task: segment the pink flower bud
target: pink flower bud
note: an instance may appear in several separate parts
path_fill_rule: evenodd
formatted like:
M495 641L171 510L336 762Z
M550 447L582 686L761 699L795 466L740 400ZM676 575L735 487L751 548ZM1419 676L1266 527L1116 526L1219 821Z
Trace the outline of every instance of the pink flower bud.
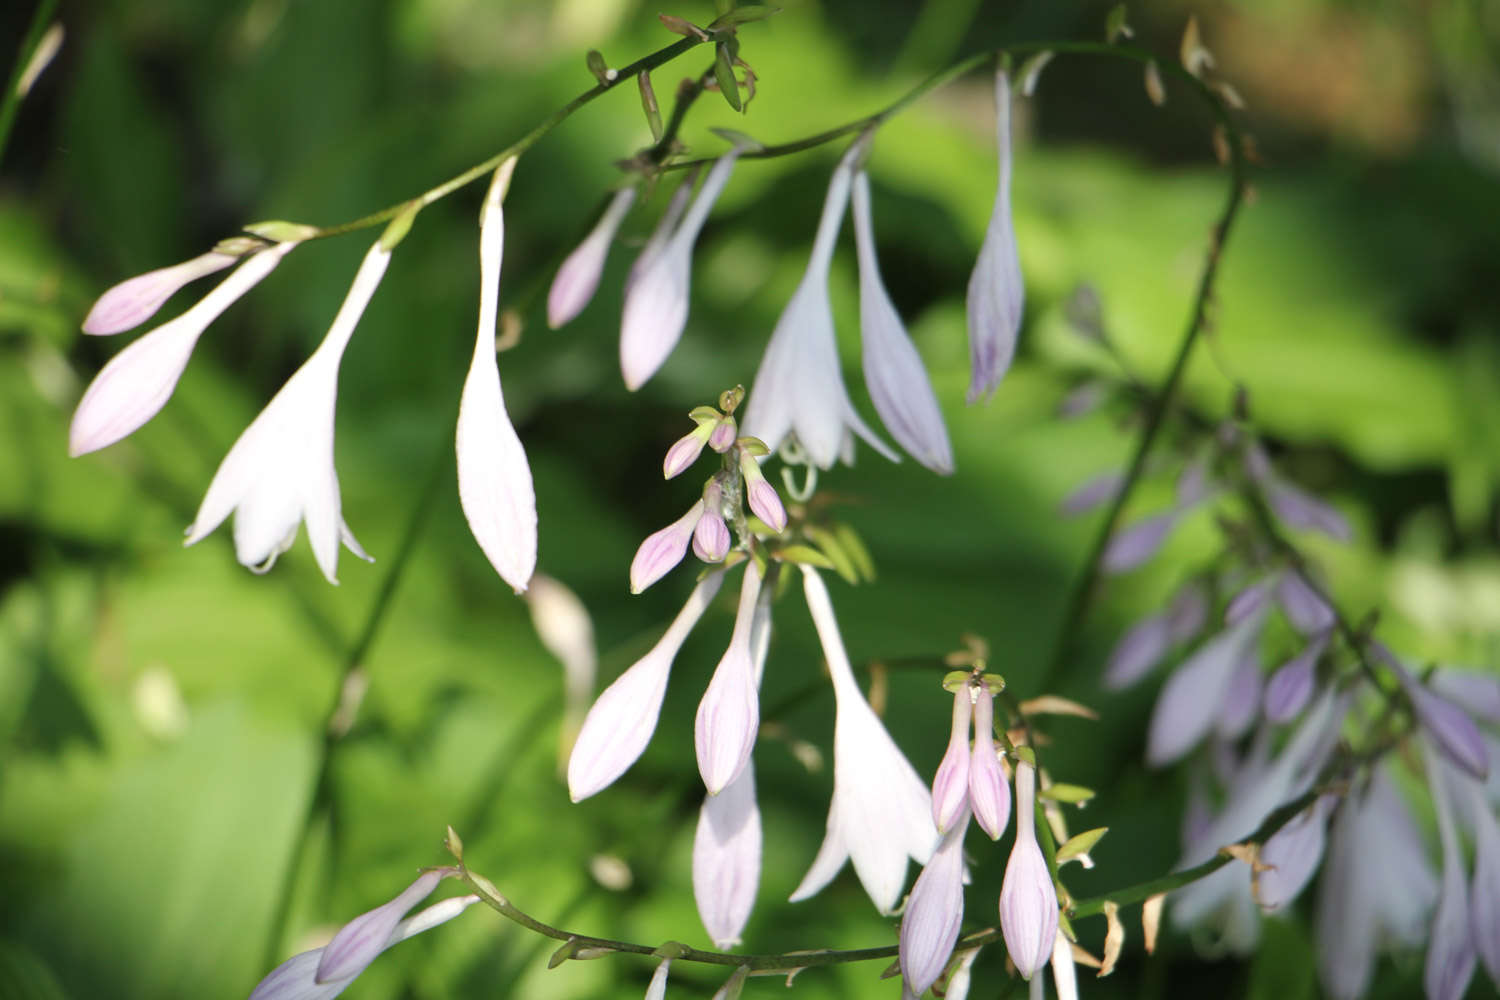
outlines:
M1003 68L996 73L995 87L999 165L998 189L990 221L968 286L967 311L971 361L971 382L967 398L971 405L992 392L1008 369L1013 357L1023 312L1024 289L1010 207L1011 155L1010 116L1010 92L1008 75Z
M693 843L692 872L695 899L702 923L717 948L728 949L740 943L742 931L750 916L759 884L762 850L762 825L756 800L753 765L747 760L737 777L718 793L706 796L701 809Z
M673 444L666 455L663 466L664 478L670 480L688 469L697 460L714 429L712 424L701 424L692 431L685 435Z
M903 915L899 937L899 960L906 987L912 997L919 997L937 980L953 951L963 917L963 871L962 844L968 818L965 813L956 821L916 880Z
M697 523L704 510L704 502L700 499L679 520L647 537L638 549L630 568L631 593L638 594L662 577L682 560Z
M762 578L753 561L747 561L734 630L727 648L699 705L695 720L695 744L700 774L710 795L717 795L739 776L749 760L759 728L758 688L751 644L752 625Z
M999 840L1008 822L1011 803L1009 787L1000 765L993 737L993 695L987 686L980 686L973 714L974 741L969 776L969 798L975 819L992 840Z
M963 684L955 694L948 748L936 772L932 789L932 808L934 821L939 832L947 832L962 817L966 818L969 783L970 753L970 733L972 713L972 702L968 684Z
M1007 865L999 903L999 910L1003 935L1009 955L1021 975L1028 980L1050 959L1058 927L1058 905L1055 890L1044 858L1037 843L1034 827L1034 808L1035 778L1034 768L1023 760L1016 763L1015 772L1017 820L1016 840Z
M778 534L785 530L787 523L787 513L775 489L765 478L756 458L746 453L741 453L740 466L745 480L748 503L752 512L764 523Z
M707 444L716 452L722 454L728 451L736 441L738 433L737 422L733 416L726 416L714 425Z
M177 291L189 283L230 266L241 258L233 255L210 252L182 263L142 274L115 285L100 296L83 322L83 332L95 335L109 335L129 330L149 319Z
M722 516L715 510L707 510L696 525L693 538L693 551L704 562L717 563L723 560L728 553L731 543L730 533Z

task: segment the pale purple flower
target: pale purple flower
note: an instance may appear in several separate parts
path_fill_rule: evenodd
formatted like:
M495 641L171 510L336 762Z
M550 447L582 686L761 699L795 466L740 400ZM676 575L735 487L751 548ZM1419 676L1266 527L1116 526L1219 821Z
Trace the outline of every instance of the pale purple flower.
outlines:
M1106 666L1103 682L1106 688L1116 690L1132 685L1159 663L1173 646L1195 636L1206 621L1208 612L1208 597L1202 584L1193 579L1180 588L1166 611L1147 617L1128 630L1112 651Z
M1334 611L1305 580L1299 570L1291 569L1283 573L1276 582L1277 600L1288 620L1302 634L1310 637L1331 630L1335 623Z
M1500 986L1500 825L1485 796L1483 786L1465 775L1454 775L1459 794L1463 796L1468 818L1474 837L1474 871L1470 894L1470 922L1474 946L1492 982Z
M1212 485L1209 479L1208 463L1203 457L1186 463L1175 485L1175 501L1180 508L1188 508L1203 502L1211 495Z
M899 462L899 457L872 432L855 411L843 382L828 291L828 278L835 244L850 191L853 149L833 171L806 272L781 315L765 351L750 394L743 427L746 434L760 439L774 452L789 435L794 435L810 460L820 468L829 469L838 459L853 464L853 434L857 434L888 459Z
M878 414L895 440L923 465L940 475L950 475L954 469L952 450L939 406L923 364L883 284L876 259L868 177L862 169L854 176L852 204L859 274L862 355L866 384Z
M332 1000L343 992L379 953L406 939L453 919L479 900L478 895L467 895L443 900L398 923L379 947L360 965L353 967L341 978L317 978L317 971L325 956L326 948L320 948L298 954L284 962L264 978L251 994L249 1000Z
M1378 947L1386 940L1397 946L1413 947L1425 938L1427 917L1437 896L1437 881L1431 870L1421 837L1398 793L1383 769L1377 769L1364 795L1351 794L1339 808L1330 828L1315 923L1319 977L1325 990L1336 1000L1352 1000L1367 993Z
M1264 612L1252 614L1210 639L1179 666L1164 686L1157 700L1148 730L1147 761L1153 766L1163 766L1179 759L1213 728L1218 713L1230 691L1236 668L1254 647L1260 635Z
M1282 479L1274 470L1267 455L1259 445L1252 442L1244 452L1244 463L1248 476L1260 486L1271 509L1281 521L1294 528L1318 531L1338 541L1351 541L1353 533L1348 521L1332 506Z
M734 629L728 646L698 707L695 719L695 745L700 774L710 795L717 795L739 775L749 760L759 727L758 684L752 653L751 638L762 579L754 561L747 559Z
M281 259L298 244L285 241L254 254L196 304L176 318L143 335L105 365L87 389L73 417L69 438L70 455L77 456L111 445L139 429L160 411L172 394L195 345L207 326L273 270Z
M411 908L431 894L443 877L454 873L450 870L426 870L405 890L389 902L356 918L341 928L325 947L315 975L316 982L351 978L368 966L383 949L397 925Z
M1440 667L1432 673L1429 683L1432 689L1452 702L1463 705L1472 717L1490 724L1500 724L1500 677L1493 673L1465 670L1453 667Z
M1058 904L1054 886L1035 834L1035 767L1021 759L1015 766L1016 839L1006 869L999 902L999 911L1003 935L1009 955L1022 977L1029 980L1050 959L1058 929Z
M1314 636L1302 651L1275 671L1266 685L1264 696L1264 711L1267 719L1274 723L1284 723L1298 714L1311 699L1315 687L1317 662L1326 648L1332 631L1325 631Z
M597 289L608 253L618 230L634 201L636 190L632 185L617 192L594 228L578 247L573 250L560 267L549 290L548 301L548 323L555 329L571 321L585 308Z
M970 738L973 702L969 686L965 683L955 693L949 744L936 772L932 787L932 814L938 832L947 832L961 816L967 818L969 787L969 770L971 759Z
M1024 289L1010 208L1011 180L1010 89L1007 71L1003 66L996 73L997 136L999 169L998 189L993 211L968 287L967 312L971 362L971 381L967 399L972 404L992 392L1008 369L1013 358L1024 306Z
M1260 707L1262 687L1262 672L1258 651L1253 643L1244 649L1231 674L1228 687L1224 694L1215 722L1215 731L1221 739L1233 741L1243 735L1256 719Z
M968 773L969 800L975 819L992 840L998 840L1003 833L1008 822L1011 804L1009 786L1000 765L994 741L993 695L988 686L982 684L977 688L973 716L974 739L971 764Z
M211 251L179 264L147 272L115 285L102 294L92 307L82 325L83 332L94 335L111 335L131 329L153 316L173 294L191 282L230 266L241 258L235 255Z
M721 562L728 553L731 543L731 539L728 527L723 517L715 507L709 505L695 527L692 544L695 555L704 562L713 563Z
M498 168L481 212L480 256L481 284L478 328L473 356L462 393L456 436L458 488L461 506L474 538L497 573L518 594L525 590L535 569L537 546L537 514L533 482L525 452L506 411L496 357L496 330L504 236L503 201L516 160L510 158Z
M917 878L903 913L899 936L899 960L906 988L912 997L920 997L939 977L947 963L957 940L964 910L962 841L968 825L968 815L963 815L946 834Z
M759 882L762 848L762 832L760 814L756 802L753 764L748 757L734 777L716 793L706 796L701 808L694 840L692 869L695 898L702 923L717 948L724 950L739 944L741 934L752 910Z
M1114 499L1118 494L1124 480L1124 474L1118 470L1111 470L1095 476L1070 492L1059 504L1059 512L1065 516L1077 516L1088 512Z
M632 561L630 572L631 593L638 594L658 580L678 564L684 556L697 524L706 506L701 498L678 520L647 537L639 547Z
M1259 873L1257 887L1258 902L1267 912L1279 909L1294 901L1311 879L1322 859L1329 817L1338 801L1338 796L1326 794L1321 796L1274 834L1262 847L1259 859L1269 868Z
M378 240L368 251L347 296L322 343L240 436L218 468L184 542L191 546L209 534L234 511L234 539L238 561L262 573L294 542L299 523L306 520L309 541L319 566L330 583L335 583L340 540L359 558L369 559L342 519L338 481L334 465L334 418L339 364L352 332L386 270L391 254Z
M738 436L737 422L733 416L725 415L714 425L708 440L709 447L716 452L722 454L728 451L734 444Z
M653 648L602 692L586 716L573 747L568 766L568 784L571 798L575 803L596 793L611 784L637 760L654 734L673 661L680 648L717 593L723 581L723 572L712 572L696 585L686 604Z
M1462 852L1458 840L1444 767L1429 744L1426 760L1428 789L1432 795L1442 853L1442 872L1436 912L1430 934L1424 973L1424 986L1428 1000L1457 1000L1464 994L1475 969L1477 958Z
M1179 519L1181 510L1174 508L1141 519L1117 534L1111 539L1101 560L1101 567L1105 573L1114 574L1124 573L1139 567L1156 554Z
M925 864L932 855L938 835L931 818L931 803L925 786L861 693L843 644L826 587L815 569L803 566L804 594L821 643L835 691L834 790L829 810L825 838L809 870L790 898L794 902L808 898L826 886L849 859L872 902L884 913L895 909L905 882L908 857Z
M1423 731L1434 746L1452 762L1481 781L1488 777L1489 763L1485 742L1472 717L1459 706L1421 684L1398 658L1380 642L1371 642L1375 653L1392 668L1410 702Z
M743 148L738 144L714 163L690 208L665 242L645 247L627 285L622 313L620 357L625 385L632 391L639 388L661 367L681 337L688 316L692 250L715 200L719 197Z
M1262 614L1269 606L1273 584L1272 580L1263 580L1238 591L1227 603L1224 614L1225 625L1234 625L1252 614Z
M787 513L778 493L762 472L759 461L747 451L742 450L739 462L745 485L747 502L753 514L775 532L779 534L785 530L787 523Z

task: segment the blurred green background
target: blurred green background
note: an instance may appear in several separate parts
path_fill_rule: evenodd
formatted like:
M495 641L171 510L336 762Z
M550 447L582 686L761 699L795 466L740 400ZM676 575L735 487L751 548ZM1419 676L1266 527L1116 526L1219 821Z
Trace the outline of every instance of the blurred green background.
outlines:
M84 385L124 342L77 333L92 298L122 278L195 255L245 222L272 217L333 224L408 197L498 149L590 83L582 54L595 46L616 66L670 42L650 6L623 0L383 0L361 5L265 0L62 3L66 43L24 104L0 170L0 994L41 998L241 998L280 959L407 884L417 865L439 863L445 823L463 833L471 863L528 912L591 934L706 946L690 894L689 855L701 788L692 759L692 711L730 630L730 587L684 649L653 746L617 787L574 807L557 772L563 674L466 531L453 490L452 427L476 318L476 186L425 210L395 259L342 365L337 455L346 519L378 563L343 558L340 588L325 585L302 541L264 578L235 564L227 528L188 551L179 536L228 445L324 334L369 239L362 234L303 247L208 332L165 412L126 442L78 461L66 457L67 421ZM1385 635L1414 656L1493 667L1500 658L1500 309L1500 12L1481 0L1428 4L1275 1L1133 9L1136 42L1172 58L1189 12L1240 94L1263 161L1225 260L1212 331L1188 375L1189 405L1217 421L1241 383L1285 473L1332 500L1358 527L1354 545L1310 544L1352 614L1380 607ZM870 163L885 279L930 367L955 443L958 475L946 480L860 449L859 465L824 477L880 565L875 585L830 584L854 661L949 651L965 630L987 636L1014 691L1031 697L1095 524L1054 513L1070 487L1125 460L1133 424L1122 406L1063 423L1057 401L1112 363L1070 329L1064 306L1083 283L1098 291L1106 324L1136 372L1159 380L1183 327L1211 221L1225 196L1203 109L1179 84L1154 108L1132 63L1059 57L1017 112L1014 210L1029 298L1019 360L991 403L967 408L963 290L994 198L994 123L988 78L971 76L926 99L881 131ZM694 487L656 474L689 409L752 377L763 343L800 273L836 147L739 167L698 245L689 331L665 369L638 394L626 393L616 370L619 288L631 255L617 247L594 305L572 326L548 332L542 303L555 266L589 226L621 159L650 140L628 86L579 113L520 162L508 201L503 301L524 319L523 341L500 358L507 399L537 476L542 570L576 590L594 617L604 684L651 644L691 587L686 569L631 599L625 572L637 542L692 502ZM1101 38L1106 6L937 0L924 4L785 1L782 14L741 32L760 90L743 119L708 94L682 134L693 149L716 153L715 124L784 142L872 111L964 52L1023 40ZM1154 682L1120 696L1098 690L1099 665L1119 632L1216 550L1207 514L1180 530L1156 565L1106 589L1056 690L1099 708L1103 720L1051 723L1053 775L1100 790L1074 827L1110 825L1093 872L1068 872L1079 896L1149 877L1173 865L1184 780L1139 764ZM349 997L636 997L651 964L624 958L544 968L552 945L480 910L379 960ZM812 902L785 904L822 838L831 773L808 773L779 738L757 749L767 858L747 950L873 946L895 940L848 871ZM1146 962L1133 907L1122 968L1086 996L1315 997L1306 912L1267 923L1260 957L1212 962L1176 933ZM324 718L429 480L436 497L359 669L369 689L351 730L325 741ZM931 675L892 673L889 726L925 777L942 754L948 708ZM818 678L822 661L795 588L778 605L764 704L776 705ZM846 242L831 286L855 405L874 418L859 380L854 262ZM800 998L898 996L898 984L864 965L801 975ZM974 844L970 924L991 925L1005 853ZM820 691L781 716L787 734L829 750L832 701ZM19 1L0 11L0 58L12 59L32 9ZM1387 960L1379 995L1413 995L1420 958ZM700 49L654 75L663 102L710 58ZM674 968L670 995L709 995L720 983L711 971ZM589 872L599 854L629 866L628 888L603 888ZM972 995L1003 993L1001 958L987 956ZM626 241L645 236L664 198L627 220ZM1167 503L1167 481L1142 489L1136 512ZM717 13L699 1L669 11L702 23ZM1083 941L1097 952L1104 928L1086 920ZM747 997L784 990L756 979Z

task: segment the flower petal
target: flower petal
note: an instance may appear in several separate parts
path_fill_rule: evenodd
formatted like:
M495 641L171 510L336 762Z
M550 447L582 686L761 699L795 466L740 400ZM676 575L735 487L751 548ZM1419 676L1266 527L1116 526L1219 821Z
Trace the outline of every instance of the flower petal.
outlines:
M548 301L548 323L554 330L572 320L584 309L596 291L610 247L618 230L634 201L636 189L632 186L618 190L592 231L561 265L549 290Z
M740 943L740 936L752 910L759 882L762 847L762 833L760 815L756 802L753 764L748 759L735 777L716 794L707 795L701 808L693 845L693 874L694 894L701 920L716 948L727 949Z
M1008 369L1013 358L1024 305L1024 289L1010 208L1011 154L1009 77L1002 67L996 74L997 136L999 167L998 190L991 218L968 286L967 311L971 364L971 381L967 401L972 404L992 392Z
M919 998L937 979L946 965L957 940L964 909L962 843L968 824L965 815L949 830L918 877L908 900L902 919L899 938L899 959L906 988Z
M695 720L695 744L700 774L710 795L717 795L736 778L748 763L758 733L759 719L758 693L750 639L762 579L752 559L746 562L735 626L729 644L698 707Z
M83 332L94 335L110 335L131 329L150 318L176 292L189 283L230 266L241 259L235 255L210 252L179 264L147 272L115 285L100 296L83 322Z

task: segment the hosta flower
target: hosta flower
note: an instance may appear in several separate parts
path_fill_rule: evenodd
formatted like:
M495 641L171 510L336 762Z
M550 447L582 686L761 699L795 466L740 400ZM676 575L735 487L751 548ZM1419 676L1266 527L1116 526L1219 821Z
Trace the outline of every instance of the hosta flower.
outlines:
M999 910L1004 940L1012 961L1024 979L1031 979L1051 957L1058 928L1059 911L1055 888L1035 835L1035 769L1022 759L1016 763L1015 771L1017 824L1015 844L1007 864L999 902Z
M845 651L826 586L815 569L803 566L804 592L827 662L835 693L834 785L825 838L812 865L790 898L794 902L808 898L826 886L849 859L872 902L883 912L891 912L900 900L909 858L923 864L931 857L938 835L931 818L931 803L925 786L861 693Z
M609 786L637 760L654 734L674 657L722 585L723 573L715 570L698 583L687 602L657 644L602 692L586 715L570 755L568 775L569 795L575 803Z
M1464 864L1450 798L1451 792L1444 765L1429 745L1426 760L1428 786L1434 804L1442 856L1442 871L1436 911L1430 935L1424 973L1425 992L1429 1000L1458 1000L1465 992L1476 966L1477 957Z
M1231 690L1236 669L1248 655L1253 655L1265 615L1263 608L1232 625L1198 649L1172 674L1158 697L1148 729L1147 762L1153 766L1162 766L1180 759L1213 728L1218 714Z
M790 436L794 436L812 463L827 470L841 457L848 464L853 462L853 434L857 434L887 458L897 462L900 458L872 432L854 410L842 378L827 284L833 253L850 190L854 149L833 171L806 272L778 320L755 377L743 425L745 434L761 439L773 452Z
M951 474L954 469L952 450L940 410L922 362L882 282L876 258L868 177L862 169L853 180L853 213L859 273L861 339L865 381L876 409L890 434L920 463L941 475Z
M143 335L105 365L87 389L74 415L69 436L70 455L77 456L106 447L128 436L155 416L170 398L201 334L226 308L266 277L297 243L283 242L254 254L207 295L180 316Z
M700 774L710 795L717 795L738 776L749 760L759 728L758 680L751 640L762 579L754 561L747 559L734 629L729 644L698 707L695 720L695 744Z
M958 937L964 911L962 842L969 818L963 814L944 837L916 880L902 918L899 939L899 960L906 988L910 996L919 997L935 982L948 962Z
M360 558L369 559L343 521L337 476L334 466L334 415L339 364L352 332L386 270L391 253L378 242L368 251L345 300L324 340L236 441L217 472L187 533L186 544L198 543L235 511L234 539L238 561L258 571L268 570L279 554L291 546L301 521L305 520L315 559L328 581L335 584L340 540Z
M1008 369L1013 358L1024 305L1024 290L1010 208L1011 156L1010 116L1010 90L1008 74L1003 67L996 73L997 134L999 169L998 190L992 214L968 288L967 310L971 363L971 381L967 400L972 404L992 392Z
M697 525L705 510L704 500L700 499L678 520L647 537L642 543L632 561L630 571L631 593L638 594L658 580L678 564L685 555Z
M679 341L688 316L692 250L713 204L722 191L743 148L739 143L717 160L709 172L693 204L665 242L644 249L627 287L622 314L620 357L623 376L628 390L638 389L659 369Z
M518 593L525 590L535 569L537 542L537 518L533 482L525 452L506 412L496 358L495 341L504 232L502 204L516 160L509 159L498 168L481 213L480 257L481 277L480 312L473 359L463 389L457 426L456 445L459 496L464 515L478 544L500 577Z
M177 291L189 283L230 266L240 259L236 256L212 251L179 264L141 274L111 287L94 304L82 325L83 332L95 335L109 335L131 329L150 318Z
M1420 683L1399 659L1381 643L1375 641L1372 646L1377 655L1394 671L1424 733L1438 751L1473 777L1483 780L1489 775L1489 761L1485 741L1473 719L1463 708Z
M634 201L636 190L632 185L617 192L594 228L579 246L568 256L560 267L549 290L548 301L548 324L555 329L572 320L583 310L595 293L614 237Z
M740 943L740 936L752 910L759 883L762 847L761 818L756 802L753 763L747 760L737 776L717 793L705 796L694 838L692 869L695 899L703 925L717 948L728 949Z
M250 996L250 1000L332 1000L343 992L383 951L403 940L453 919L479 899L476 894L446 899L407 919L401 919L407 910L431 893L446 871L428 871L394 900L356 918L339 931L327 946L298 954L280 965L260 982Z

